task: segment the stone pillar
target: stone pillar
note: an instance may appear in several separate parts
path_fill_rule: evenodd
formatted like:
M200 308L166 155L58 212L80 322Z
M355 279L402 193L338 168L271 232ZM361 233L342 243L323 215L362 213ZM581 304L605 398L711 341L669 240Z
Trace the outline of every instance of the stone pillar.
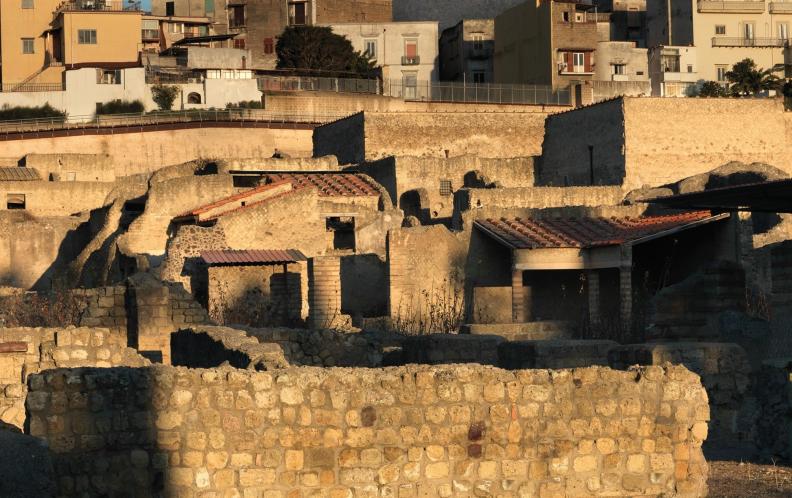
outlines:
M341 291L340 268L340 258L331 256L311 258L309 262L309 324L311 328L319 329L332 328L344 325L348 321L341 313Z
M622 246L621 251L621 261L619 269L620 301L620 318L623 331L627 334L631 334L633 325L632 320L633 293L632 284L632 248L628 246Z
M589 270L586 274L588 301L589 321L591 325L595 325L599 323L601 314L600 291L600 276L598 270Z
M526 288L523 285L523 270L514 269L512 272L512 323L524 323L526 320L525 297L525 292Z

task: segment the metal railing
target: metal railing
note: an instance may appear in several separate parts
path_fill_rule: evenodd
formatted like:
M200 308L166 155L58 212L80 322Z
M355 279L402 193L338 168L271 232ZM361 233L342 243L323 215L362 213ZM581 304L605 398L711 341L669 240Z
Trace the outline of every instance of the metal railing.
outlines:
M64 91L65 87L63 83L3 83L0 87L0 92L4 93L27 92L53 92Z
M140 7L135 4L125 6L123 0L66 0L57 7L56 13L67 11L139 11Z
M764 12L765 4L763 0L756 1L748 0L726 0L722 1L708 0L698 0L698 11L706 13L719 12L733 12L756 13L760 13Z
M571 105L571 98L569 89L561 89L553 91L552 87L543 85L517 85L452 82L436 82L424 81L413 84L400 80L385 80L383 84L383 95L401 98L407 100L441 102L472 103L527 104Z
M767 48L784 47L787 40L780 38L772 38L722 37L712 37L712 47L748 47Z
M401 59L401 64L405 66L414 65L420 65L420 56L415 55L417 56L402 56Z
M280 76L261 76L257 78L259 91L320 91L342 93L355 93L376 94L380 94L380 80L374 79L335 78L321 77L310 77L296 76L292 77Z
M245 123L266 123L284 125L316 125L323 124L347 117L347 114L329 113L276 113L264 110L248 109L227 109L223 110L197 110L147 113L143 114L131 114L76 116L0 121L0 135L66 131L70 130L103 129L156 126L161 125L212 123L238 123L240 127L244 127Z

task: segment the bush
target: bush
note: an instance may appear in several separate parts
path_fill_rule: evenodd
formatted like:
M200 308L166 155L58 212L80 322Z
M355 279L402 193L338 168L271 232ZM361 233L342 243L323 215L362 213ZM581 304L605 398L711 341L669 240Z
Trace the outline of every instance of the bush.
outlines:
M698 93L698 97L727 97L727 92L723 85L717 82L713 81L705 81L702 85Z
M228 109L263 109L263 105L260 101L252 100L250 101L242 101L235 103L228 103L227 106Z
M0 297L0 326L7 327L64 327L72 325L78 326L86 305L82 298L68 291L53 291L49 293L40 293L30 292Z
M128 101L118 99L107 103L97 103L96 115L124 114L143 113L145 109L144 105L140 100Z
M169 111L172 109L174 102L180 91L179 87L170 85L163 85L159 84L154 86L151 88L152 98L161 111Z
M58 118L65 119L67 113L56 110L48 104L38 107L30 107L18 106L12 107L6 104L0 109L0 120L15 120L24 119L47 118Z

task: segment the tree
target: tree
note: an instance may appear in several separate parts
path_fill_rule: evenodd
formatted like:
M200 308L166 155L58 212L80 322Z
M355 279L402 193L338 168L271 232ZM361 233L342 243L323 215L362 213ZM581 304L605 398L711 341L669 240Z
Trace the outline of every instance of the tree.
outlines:
M277 64L277 69L288 69L311 74L320 72L329 76L342 76L346 74L371 77L375 70L375 65L369 58L354 50L350 41L344 37L334 33L330 27L305 26L295 26L286 28L276 44Z
M731 94L735 96L745 96L756 95L763 91L772 90L777 90L780 85L780 81L778 77L774 75L771 69L759 69L752 59L747 58L734 64L731 70L727 72L725 76L731 84L729 89Z
M166 111L170 111L172 108L175 100L180 91L179 87L170 85L163 85L159 84L154 86L151 88L152 98L158 106L160 110Z
M698 97L723 97L727 96L727 92L724 86L720 83L713 81L705 81L702 85L698 93Z

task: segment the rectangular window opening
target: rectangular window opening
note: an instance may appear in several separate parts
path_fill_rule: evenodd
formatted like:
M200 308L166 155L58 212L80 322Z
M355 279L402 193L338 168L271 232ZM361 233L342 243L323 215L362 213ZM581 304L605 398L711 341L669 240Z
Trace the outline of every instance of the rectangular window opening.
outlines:
M169 1L165 3L166 9L166 16L167 16L171 17L175 15L175 2L171 1Z
M445 179L441 179L439 183L439 189L440 195L447 196L452 195L453 191L452 184L451 180Z
M22 0L21 3L21 8L24 9L33 9L34 7L34 0Z
M94 29L79 29L78 32L78 44L88 44L93 45L97 44L97 31Z
M333 250L355 250L355 221L354 217L336 216L338 217L330 217L326 218L326 230L333 233Z
M22 38L22 53L25 54L33 54L35 53L35 49L34 38Z
M715 34L718 35L725 35L726 33L726 26L724 25L716 25L715 28Z
M25 194L9 193L7 196L7 210L26 210L26 198Z
M229 11L229 27L232 28L245 27L245 5L234 5L228 7Z

